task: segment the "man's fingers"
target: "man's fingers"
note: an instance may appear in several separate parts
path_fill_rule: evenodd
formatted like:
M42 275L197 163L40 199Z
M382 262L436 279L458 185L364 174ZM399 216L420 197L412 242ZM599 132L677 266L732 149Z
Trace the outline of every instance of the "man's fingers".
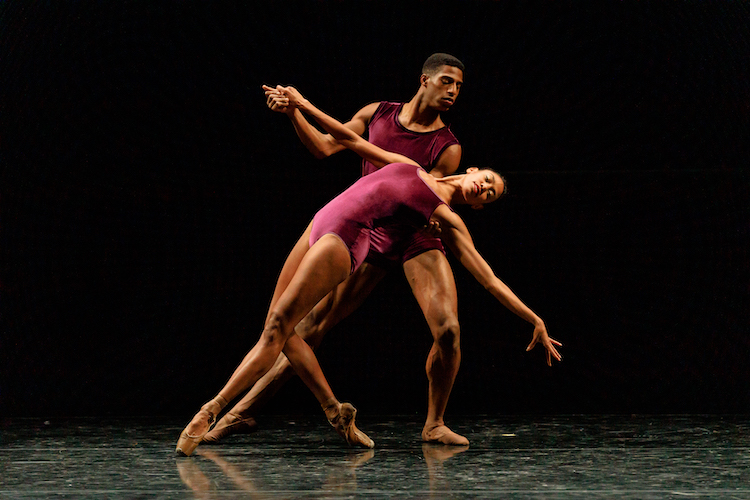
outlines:
M267 105L271 110L275 110L289 106L289 99L285 97L281 97L277 94L267 96Z

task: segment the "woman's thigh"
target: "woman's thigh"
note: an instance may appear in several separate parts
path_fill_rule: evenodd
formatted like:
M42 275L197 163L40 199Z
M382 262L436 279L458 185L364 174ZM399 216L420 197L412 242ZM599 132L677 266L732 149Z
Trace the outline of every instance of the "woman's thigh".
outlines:
M295 272L272 305L269 314L273 313L287 324L288 329L292 331L295 325L323 298L340 283L348 277L351 269L351 259L349 251L345 244L335 235L329 234L323 236L311 247L304 254L296 266Z

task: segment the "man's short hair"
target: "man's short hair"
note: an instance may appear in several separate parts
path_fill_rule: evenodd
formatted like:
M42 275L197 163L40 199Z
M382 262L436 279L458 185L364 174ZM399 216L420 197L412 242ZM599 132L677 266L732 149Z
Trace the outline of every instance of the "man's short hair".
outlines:
M422 68L422 73L426 75L431 76L437 72L444 65L456 67L465 73L465 66L458 58L446 53L436 53L427 58Z

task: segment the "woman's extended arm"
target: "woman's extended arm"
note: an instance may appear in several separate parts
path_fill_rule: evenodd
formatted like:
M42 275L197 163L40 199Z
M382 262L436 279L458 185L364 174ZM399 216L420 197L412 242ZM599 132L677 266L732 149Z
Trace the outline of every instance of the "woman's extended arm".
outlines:
M287 87L277 86L277 90L289 99L289 105L294 107L314 118L318 123L340 143L374 165L378 168L391 163L406 163L420 166L417 162L403 155L387 151L370 143L337 120L321 111L300 94L294 87Z
M434 211L434 216L440 220L442 229L442 239L460 261L463 266L467 268L480 284L508 309L534 326L532 341L527 347L527 351L532 349L537 343L541 343L547 351L547 362L551 367L551 357L561 361L561 357L554 345L561 346L559 342L549 337L543 320L522 302L508 286L497 277L489 265L476 249L470 234L462 219L444 204Z

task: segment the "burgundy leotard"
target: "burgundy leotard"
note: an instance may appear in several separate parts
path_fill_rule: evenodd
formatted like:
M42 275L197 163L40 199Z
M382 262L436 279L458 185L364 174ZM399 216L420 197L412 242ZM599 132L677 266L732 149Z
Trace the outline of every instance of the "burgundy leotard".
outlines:
M431 132L422 133L409 130L397 120L404 103L390 102L381 102L368 124L368 141L386 150L402 154L416 161L427 171L432 170L444 149L459 142L447 126ZM437 249L444 252L441 239L431 237L409 226L391 225L387 227L377 228L371 233L370 250L366 260L379 266L385 268L400 264L428 250ZM363 159L362 164L362 175L365 176L379 170L373 165Z
M396 163L387 165L373 173L362 178L323 207L314 217L309 243L310 247L325 234L333 234L339 237L349 249L352 263L351 268L352 273L361 265L368 253L371 233L376 229L395 224L411 227L413 231L425 225L436 208L444 203L419 175L420 167L402 163Z

